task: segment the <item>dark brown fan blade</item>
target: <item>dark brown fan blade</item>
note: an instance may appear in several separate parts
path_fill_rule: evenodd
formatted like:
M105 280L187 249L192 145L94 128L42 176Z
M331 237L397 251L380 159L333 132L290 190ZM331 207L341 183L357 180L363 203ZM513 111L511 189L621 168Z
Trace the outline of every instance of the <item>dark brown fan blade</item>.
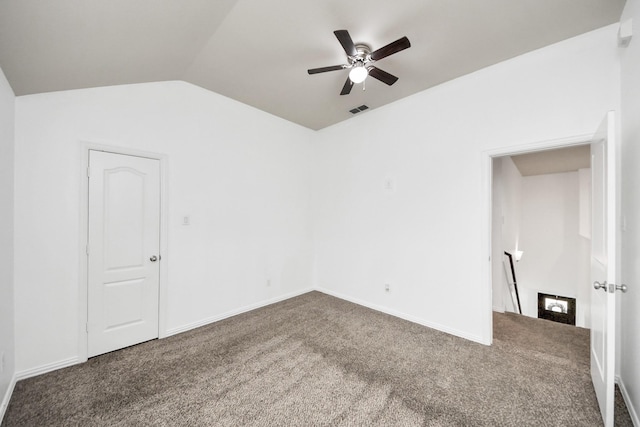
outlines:
M411 45L407 37L405 36L375 51L370 54L371 59L375 60L379 60L386 57L405 49L409 48Z
M346 95L350 93L353 86L353 82L351 81L349 77L347 77L347 79L344 85L340 94L341 95Z
M353 56L357 55L357 51L355 45L352 40L347 30L335 30L334 33L340 43L348 56Z
M308 74L314 74L327 72L332 71L341 70L345 68L345 66L343 65L337 65L335 66L331 66L318 68L310 69L308 70Z
M368 67L369 75L374 78L379 80L384 83L388 85L393 85L399 78L391 74L373 66Z

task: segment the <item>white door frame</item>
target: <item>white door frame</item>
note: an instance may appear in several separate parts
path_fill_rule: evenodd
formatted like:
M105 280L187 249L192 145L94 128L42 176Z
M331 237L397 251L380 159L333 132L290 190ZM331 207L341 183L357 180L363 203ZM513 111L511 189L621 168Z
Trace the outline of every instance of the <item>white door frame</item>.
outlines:
M159 267L160 271L159 280L159 311L158 334L159 338L167 337L167 300L168 272L167 263L169 258L168 251L168 156L164 154L154 153L101 143L81 141L80 146L81 155L80 184L79 261L78 299L78 363L87 362L88 356L88 334L87 330L88 312L88 257L87 253L88 235L88 205L89 201L87 172L89 165L89 151L92 150L154 159L160 161L160 249L161 261Z
M492 250L492 187L493 159L506 156L524 154L538 151L590 144L594 134L588 134L537 142L516 145L488 150L482 152L482 197L485 231L482 236L484 259L482 272L485 303L485 316L482 335L484 337L483 344L491 345L493 340L493 319L492 314L493 310L492 291L492 262L491 258Z

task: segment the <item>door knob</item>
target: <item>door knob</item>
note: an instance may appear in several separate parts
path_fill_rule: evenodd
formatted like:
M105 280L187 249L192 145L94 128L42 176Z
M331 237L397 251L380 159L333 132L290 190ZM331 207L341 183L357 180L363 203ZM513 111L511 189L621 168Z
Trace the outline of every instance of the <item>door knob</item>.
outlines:
M618 290L619 290L624 293L628 290L626 285L624 284L620 284L622 285L615 285L615 289Z
M152 262L156 262L158 258L154 255L150 257L150 261Z
M605 280L603 283L597 282L599 281L594 281L593 285L596 290L600 289L607 290L607 284Z

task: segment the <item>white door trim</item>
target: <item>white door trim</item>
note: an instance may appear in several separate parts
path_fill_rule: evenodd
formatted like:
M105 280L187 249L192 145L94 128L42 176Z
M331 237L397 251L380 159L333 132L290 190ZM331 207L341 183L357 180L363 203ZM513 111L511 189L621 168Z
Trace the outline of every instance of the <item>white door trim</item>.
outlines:
M135 156L159 160L160 164L160 254L162 258L160 263L159 290L159 319L158 334L159 338L167 337L167 300L168 272L167 263L169 259L168 232L168 155L132 149L108 144L85 141L80 141L80 152L81 165L80 172L79 253L78 308L78 362L82 363L88 360L88 335L87 330L88 312L87 290L88 282L88 258L87 254L88 232L88 180L87 173L89 165L89 150L102 151L118 154Z
M491 345L493 340L493 322L492 313L493 309L492 292L492 264L491 260L492 238L492 180L493 166L492 162L494 158L559 148L589 144L593 138L593 134L589 134L515 145L482 151L482 209L483 215L482 222L486 226L482 236L482 252L485 256L482 269L482 278L484 309L485 316L482 329L483 344Z

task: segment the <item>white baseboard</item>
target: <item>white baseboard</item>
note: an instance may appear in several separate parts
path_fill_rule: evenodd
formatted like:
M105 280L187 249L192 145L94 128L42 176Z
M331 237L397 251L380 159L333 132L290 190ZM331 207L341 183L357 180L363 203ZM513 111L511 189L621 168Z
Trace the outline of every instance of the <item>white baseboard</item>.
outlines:
M32 377L54 371L60 369L78 364L79 360L77 356L43 365L33 368L17 372L15 376L17 381Z
M7 409L14 389L17 381L25 379L50 372L70 366L80 363L77 357L73 357L67 359L43 365L33 368L17 372L13 375L9 386L3 398L0 408L0 423L1 423Z
M638 408L633 407L633 401L629 395L624 383L620 377L616 376L615 380L618 385L633 423L634 426L640 427L640 419L638 415Z
M374 304L329 290L320 287L315 289L320 292L372 309L396 317L443 332L485 345L487 343L479 336L470 334L436 323L427 321L398 311Z
M10 399L12 395L16 383L17 381L15 373L11 379L11 380L0 405L0 424L1 424L9 404Z
M209 317L198 321L174 328L168 329L163 337L167 337L191 330L203 326L250 311L289 299L315 290L312 288L306 288L302 290L290 293L249 305L214 316Z
M220 320L239 314L276 303L315 290L311 288L306 289L279 296L268 300L263 301L221 314L221 315L208 318L186 325L168 330L165 336L170 336L196 328ZM70 358L32 368L18 372L14 375L15 381L17 381L43 374L80 363L80 359L76 356Z

